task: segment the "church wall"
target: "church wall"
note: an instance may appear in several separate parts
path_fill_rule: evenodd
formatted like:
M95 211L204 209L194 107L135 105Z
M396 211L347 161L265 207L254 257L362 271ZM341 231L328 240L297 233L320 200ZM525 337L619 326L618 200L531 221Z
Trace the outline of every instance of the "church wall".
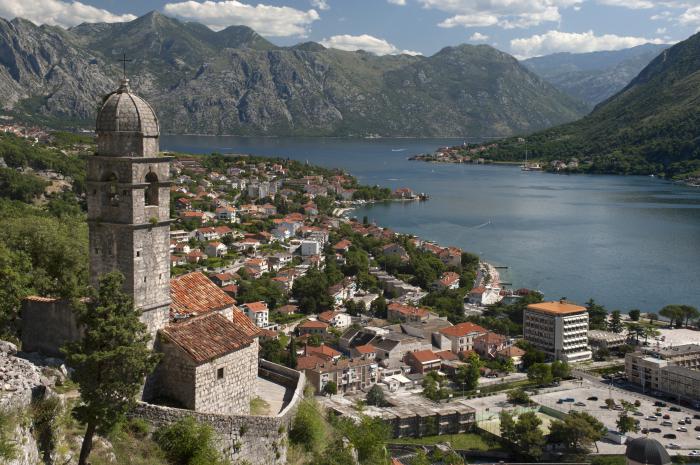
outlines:
M196 369L196 393L195 410L204 413L239 414L248 414L250 410L250 402L255 390L258 367L258 344L256 340L252 345L231 353L210 362L199 365ZM219 369L223 369L223 379L218 378Z
M78 327L70 302L66 300L52 299L33 300L29 298L22 301L21 320L22 350L26 352L40 352L46 355L62 357L60 350L62 346L69 342L77 341L82 335Z
M169 398L177 401L186 408L193 410L195 409L196 367L193 361L178 347L174 344L166 341L161 338L160 347L163 357L155 372L156 380L155 395Z

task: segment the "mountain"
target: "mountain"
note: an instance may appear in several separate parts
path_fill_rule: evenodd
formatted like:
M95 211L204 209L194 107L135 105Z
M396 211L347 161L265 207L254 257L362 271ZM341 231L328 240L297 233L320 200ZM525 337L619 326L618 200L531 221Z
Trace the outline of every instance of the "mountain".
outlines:
M527 144L531 157L545 160L564 159L575 157L586 159L585 170L592 172L643 174L657 174L680 177L700 177L700 46L700 32L664 51L646 67L621 91L601 104L589 115L578 121L527 136ZM490 151L494 159L522 159L524 151L523 140L512 138L494 144Z
M17 117L50 124L91 126L101 97L115 87L122 70L119 60L125 52L133 88L155 105L164 132L255 135L418 136L508 135L529 132L573 120L583 115L585 108L522 66L512 57L491 47L463 45L444 49L430 57L402 55L378 56L364 52L340 51L309 42L290 47L277 47L246 26L235 26L216 32L200 24L184 22L153 12L127 23L83 24L67 30L33 24L24 20L0 21L0 89L5 96L4 109Z
M670 45L645 44L635 47L617 51L606 51L587 53L560 53L528 59L521 62L526 67L573 98L583 101L591 108L620 91L647 65Z

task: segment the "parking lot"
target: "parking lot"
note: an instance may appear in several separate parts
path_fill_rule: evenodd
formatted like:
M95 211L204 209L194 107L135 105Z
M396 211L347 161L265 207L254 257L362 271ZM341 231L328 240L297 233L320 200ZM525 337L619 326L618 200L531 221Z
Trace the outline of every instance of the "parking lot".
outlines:
M605 400L612 397L619 406L621 399L631 403L639 401L638 413L632 416L640 421L640 427L649 430L649 437L656 439L665 446L670 454L678 454L687 455L693 450L700 449L700 431L695 431L696 427L700 428L700 419L692 417L700 413L686 408L680 408L681 412L670 411L670 405L663 407L656 407L653 400L639 394L615 388L609 388L587 380L564 383L561 390L532 396L532 400L540 404L562 412L573 410L585 411L595 416L611 430L617 430L616 424L619 414L619 410L611 410L606 407ZM600 453L624 453L625 446L614 444L608 441L599 442ZM690 417L692 423L683 425L678 422L685 421L685 417ZM629 434L634 437L642 435L642 431ZM573 401L560 403L559 399L573 399ZM676 431L680 428L686 428L688 431ZM675 435L675 438L663 436L669 434ZM677 445L680 449L675 449L671 444ZM671 422L670 426L662 422ZM662 416L657 416L657 411Z

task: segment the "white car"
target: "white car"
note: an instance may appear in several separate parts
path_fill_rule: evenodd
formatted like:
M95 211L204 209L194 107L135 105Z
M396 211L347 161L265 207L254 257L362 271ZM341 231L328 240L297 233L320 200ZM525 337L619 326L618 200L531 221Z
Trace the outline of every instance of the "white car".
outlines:
M693 450L687 455L692 456L700 456L700 451L696 450Z
M649 416L645 418L647 419L645 420L652 421L657 421L657 417L655 416Z
M680 445L673 443L669 443L667 447L667 448L672 449L679 449L681 448Z
M676 429L676 431L681 432L686 432L689 430L685 427L680 427Z

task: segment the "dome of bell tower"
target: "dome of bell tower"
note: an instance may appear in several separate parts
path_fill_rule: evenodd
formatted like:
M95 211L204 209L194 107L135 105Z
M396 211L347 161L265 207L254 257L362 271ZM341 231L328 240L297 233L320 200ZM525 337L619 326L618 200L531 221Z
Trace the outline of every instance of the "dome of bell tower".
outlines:
M97 116L96 127L98 146L98 155L119 156L136 156L140 157L155 156L158 151L159 125L158 120L152 107L143 99L132 93L128 79L122 79L119 88L105 97Z

